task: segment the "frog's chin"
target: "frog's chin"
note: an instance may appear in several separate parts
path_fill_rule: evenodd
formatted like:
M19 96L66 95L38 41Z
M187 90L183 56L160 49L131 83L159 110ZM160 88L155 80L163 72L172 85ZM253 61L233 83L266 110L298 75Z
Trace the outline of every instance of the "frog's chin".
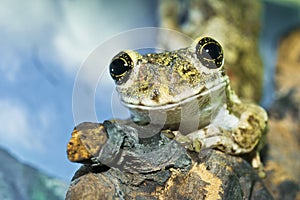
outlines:
M164 110L170 110L183 106L187 105L194 102L197 102L197 105L202 108L205 109L208 107L215 107L215 104L225 103L223 102L226 101L226 93L225 89L227 85L226 81L223 82L215 86L200 92L196 94L183 99L177 102L171 102L166 104L160 105L151 105L134 104L123 101L121 101L123 105L131 110L150 111L159 110L163 111Z

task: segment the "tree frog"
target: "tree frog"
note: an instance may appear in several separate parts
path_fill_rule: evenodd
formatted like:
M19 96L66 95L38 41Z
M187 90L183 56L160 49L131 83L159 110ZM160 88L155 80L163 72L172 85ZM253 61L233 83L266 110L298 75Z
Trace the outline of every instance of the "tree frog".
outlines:
M188 47L176 50L142 55L136 51L130 50L124 50L117 54L112 60L109 68L110 74L115 82L117 91L124 106L130 110L132 121L141 126L147 127L150 124L159 124L162 130L168 130L170 136L190 150L198 152L202 149L209 148L216 148L226 153L236 155L253 153L252 166L256 168L260 167L259 150L266 132L267 122L268 117L266 111L258 105L242 102L237 96L231 88L229 79L224 70L224 53L221 45L214 39L210 37L199 37Z

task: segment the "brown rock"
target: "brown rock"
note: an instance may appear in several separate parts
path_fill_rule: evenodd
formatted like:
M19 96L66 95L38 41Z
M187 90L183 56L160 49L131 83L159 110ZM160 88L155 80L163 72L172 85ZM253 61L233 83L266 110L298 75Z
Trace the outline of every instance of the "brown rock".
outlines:
M72 136L67 146L67 151L68 159L73 162L85 163L85 162L89 163L91 158L97 156L102 146L107 140L107 134L102 124L96 123L85 122L75 127L72 133Z
M147 174L134 174L122 172L117 169L112 168L105 170L101 167L97 167L85 166L79 169L72 182L67 194L66 200L74 200L93 197L96 199L127 199L164 200L189 199L193 200L204 199L251 199L272 199L272 197L266 189L256 173L248 163L239 157L231 156L215 150L204 150L199 155L192 153L194 161L189 171L176 168L163 169L155 173ZM156 181L163 179L160 177L167 177L164 182Z
M299 135L300 131L299 127L297 123L293 122L293 119L289 116L282 119L269 119L269 133L267 137L268 143L268 159L274 162L284 170L291 181L292 180L296 181L300 184L300 152Z
M300 68L300 27L287 35L281 40L278 51L278 56L276 72L276 84L278 93L287 93L290 89L295 88L296 90L295 94L295 98L296 102L300 103L300 73L298 73Z
M300 123L300 114L299 110L300 106L300 81L300 74L298 73L300 66L300 28L283 37L278 50L278 58L275 81L276 79L277 97L270 110L269 133L267 137L268 143L267 153L265 168L267 172L267 177L264 181L269 190L270 190L276 199L300 199Z
M69 190L66 196L66 199L90 200L105 199L110 200L117 199L119 199L114 197L115 191L115 187L112 181L107 177L102 174L97 174L89 173L85 175L80 177L79 177L74 181L72 183L69 188Z

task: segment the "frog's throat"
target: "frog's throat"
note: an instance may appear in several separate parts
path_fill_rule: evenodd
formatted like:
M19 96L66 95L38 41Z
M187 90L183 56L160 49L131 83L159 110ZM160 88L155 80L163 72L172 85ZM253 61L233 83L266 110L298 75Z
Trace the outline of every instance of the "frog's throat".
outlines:
M220 101L226 100L226 97L225 99L220 97L221 94L226 95L225 89L226 89L228 85L228 82L225 78L225 80L218 84L212 87L194 95L181 100L177 102L155 106L148 106L142 105L132 104L122 101L121 102L124 106L130 109L135 110L142 110L146 111L147 110L151 111L158 110L170 110L177 107L196 100L202 97L208 96L212 97L210 98L212 103L215 102L221 103Z

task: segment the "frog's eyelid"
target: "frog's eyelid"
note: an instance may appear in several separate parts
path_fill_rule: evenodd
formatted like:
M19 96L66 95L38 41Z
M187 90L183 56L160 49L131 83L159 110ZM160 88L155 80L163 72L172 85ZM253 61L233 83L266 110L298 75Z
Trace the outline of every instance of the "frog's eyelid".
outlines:
M134 67L137 63L139 59L140 60L142 56L142 55L135 51L131 50L123 50L125 51L121 51L127 54L131 59L133 64L132 67L133 69Z

